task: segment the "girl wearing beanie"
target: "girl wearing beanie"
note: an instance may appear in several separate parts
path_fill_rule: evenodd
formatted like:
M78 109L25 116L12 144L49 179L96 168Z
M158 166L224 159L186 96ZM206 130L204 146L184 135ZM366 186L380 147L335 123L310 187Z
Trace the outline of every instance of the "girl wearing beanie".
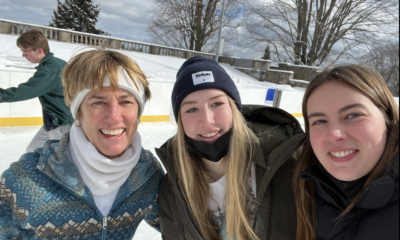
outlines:
M296 119L283 110L262 106L242 106L239 92L231 78L215 60L197 56L186 61L179 70L171 98L173 110L178 127L177 134L156 150L167 171L160 184L159 195L161 232L164 240L249 240L296 239L296 215L294 197L292 191L291 178L297 152L306 137Z

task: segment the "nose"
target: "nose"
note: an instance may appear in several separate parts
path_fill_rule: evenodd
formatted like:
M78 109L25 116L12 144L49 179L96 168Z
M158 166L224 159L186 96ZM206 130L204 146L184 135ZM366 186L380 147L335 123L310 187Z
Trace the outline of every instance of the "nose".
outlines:
M122 109L120 105L119 105L117 101L113 102L112 101L109 105L109 110L108 108L109 113L108 120L109 118L110 122L114 124L117 123L121 122L123 120L122 113Z
M207 126L208 125L213 125L215 123L214 116L214 115L211 109L207 108L205 108L201 113L200 119L201 123L202 124Z
M339 124L332 124L329 126L328 133L328 139L332 141L338 141L347 139L347 136L345 128Z

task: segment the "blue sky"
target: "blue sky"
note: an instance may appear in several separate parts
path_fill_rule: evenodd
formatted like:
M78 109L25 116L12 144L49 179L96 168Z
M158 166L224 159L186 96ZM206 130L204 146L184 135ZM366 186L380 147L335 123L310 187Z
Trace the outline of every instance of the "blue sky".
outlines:
M100 4L101 9L99 18L98 19L97 28L109 32L115 37L123 38L138 41L151 42L151 40L145 29L150 20L148 12L151 7L151 1L147 0L119 0L115 1L105 0L95 0L95 4ZM46 25L50 22L53 11L57 6L57 0L0 0L0 18L5 19L22 22L40 25Z

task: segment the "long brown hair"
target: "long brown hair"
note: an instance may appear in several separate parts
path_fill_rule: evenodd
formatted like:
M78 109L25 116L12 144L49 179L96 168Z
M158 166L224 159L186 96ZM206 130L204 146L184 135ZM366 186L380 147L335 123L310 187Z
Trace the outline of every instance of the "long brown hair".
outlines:
M248 182L248 178L250 174L253 144L259 140L247 125L242 115L236 107L235 103L229 96L228 98L232 111L233 118L232 135L229 150L226 156L227 160L226 172L227 188L225 199L226 208L227 230L230 239L238 239L243 240L258 239L252 227L250 220L250 210L253 199L250 193L250 188ZM173 138L172 143L174 161L173 159L174 170L177 176L177 181L203 238L207 240L219 240L218 228L214 222L208 207L208 199L210 195L209 180L206 174L201 160L196 156L188 152L184 139L185 135L179 111L178 118L178 132Z
M382 113L385 119L387 128L387 136L385 148L380 159L368 178L362 190L356 196L345 210L340 214L338 218L345 216L352 210L370 183L384 175L392 162L393 157L399 150L399 109L392 95L380 74L375 71L360 65L352 65L348 66L340 66L328 69L316 75L310 83L304 94L302 106L306 134L309 134L309 122L307 110L307 102L310 95L321 85L330 81L337 81L353 88L357 90L370 99L378 108ZM309 139L308 138L303 147L299 162L296 167L293 182L294 190L296 199L297 217L297 240L312 240L316 238L315 229L315 218L316 210L315 199L316 195L315 184L313 180L300 178L300 174L309 167L318 163L318 160L313 150Z

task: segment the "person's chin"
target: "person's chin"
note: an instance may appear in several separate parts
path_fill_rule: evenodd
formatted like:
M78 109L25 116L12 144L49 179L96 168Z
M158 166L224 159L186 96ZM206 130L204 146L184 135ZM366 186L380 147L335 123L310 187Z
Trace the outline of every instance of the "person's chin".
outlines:
M128 145L126 142L122 143L115 143L115 142L110 144L110 142L104 144L104 147L103 147L99 149L98 147L98 151L103 155L111 159L114 158L121 156L124 152Z
M116 150L118 149L114 149L112 150L108 150L101 152L102 154L103 155L108 158L113 159L121 156L123 153L125 149L121 150L120 149Z

